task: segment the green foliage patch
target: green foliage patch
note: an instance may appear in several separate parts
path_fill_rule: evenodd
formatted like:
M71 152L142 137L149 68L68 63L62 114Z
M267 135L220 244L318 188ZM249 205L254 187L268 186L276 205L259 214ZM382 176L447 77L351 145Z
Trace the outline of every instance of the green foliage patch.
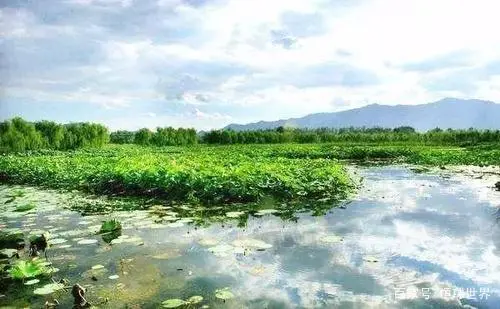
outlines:
M114 219L110 219L112 220L107 220L103 222L99 231L99 234L115 232L121 231L122 227L121 223L118 220Z
M309 144L285 144L281 145L245 145L170 147L146 147L130 145L114 145L99 149L83 149L71 152L47 151L25 154L0 156L0 174L5 182L39 185L56 188L77 189L98 194L151 197L171 201L208 204L243 203L260 201L269 198L278 201L309 200L331 200L345 198L354 188L352 181L340 160L353 160L357 162L377 162L406 163L426 165L500 165L500 147L493 146L464 148L409 145L403 146L381 145Z
M103 149L84 149L69 153L56 151L21 155L8 155L0 157L0 173L4 175L3 179L10 182L40 185L54 188L79 189L95 193L154 197L172 201L209 203L257 202L266 196L277 200L316 199L333 199L345 197L353 188L351 181L344 167L337 162L326 159L294 159L270 156L269 148L235 147L181 147L147 148L128 145L107 147Z
M48 274L50 273L50 270L44 265L42 261L36 260L27 261L23 260L19 260L13 264L11 268L9 268L7 272L12 279L18 280L22 280Z

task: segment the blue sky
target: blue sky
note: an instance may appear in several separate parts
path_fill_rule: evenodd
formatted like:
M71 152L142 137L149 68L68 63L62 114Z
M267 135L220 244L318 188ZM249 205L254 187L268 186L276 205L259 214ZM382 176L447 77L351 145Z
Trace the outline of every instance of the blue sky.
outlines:
M62 122L79 121L101 121L113 129L135 129L140 127L181 126L202 129L218 128L228 124L303 116L309 113L338 111L373 103L390 104L416 104L434 101L446 97L477 98L500 102L500 37L494 33L500 26L500 3L492 0L427 0L411 1L387 0L68 0L24 1L4 0L0 5L0 118L4 119L19 115L31 120L50 119Z

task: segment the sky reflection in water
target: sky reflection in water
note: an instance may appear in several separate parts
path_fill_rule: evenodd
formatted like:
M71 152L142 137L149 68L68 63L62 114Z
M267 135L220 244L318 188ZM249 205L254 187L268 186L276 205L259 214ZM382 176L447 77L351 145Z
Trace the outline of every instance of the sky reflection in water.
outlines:
M0 217L7 227L23 226L27 231L53 225L71 247L50 249L60 271L58 275L89 286L89 298L107 295L110 299L107 308L121 308L125 303L142 304L142 308L155 308L163 300L170 298L186 299L194 295L201 295L212 308L330 308L462 308L465 303L481 308L500 308L500 229L493 214L499 205L500 194L491 189L485 180L467 178L457 175L446 178L436 175L416 174L403 167L372 167L359 170L365 178L363 188L346 209L334 209L324 216L313 217L307 214L298 214L298 222L284 221L272 215L249 217L245 228L237 227L238 219L197 228L187 223L168 226L166 222L154 223L148 212L124 212L115 214L125 226L122 234L140 238L140 243L117 244L110 246L89 231L110 215L82 217L73 212L46 207L33 216L14 218L5 215ZM105 264L107 275L94 282L85 274L95 264ZM229 286L235 298L224 303L214 297L215 290ZM254 239L273 246L261 251L256 247L243 251L236 250L238 241L251 246ZM452 295L461 289L475 289L475 296L460 302ZM80 237L100 239L98 244L77 246ZM66 230L83 229L80 235L69 236ZM121 275L118 280L106 279L112 272ZM14 301L15 297L10 293L1 302ZM38 194L38 204L55 204L46 202ZM69 297L61 295L62 302L70 302ZM36 303L41 300L32 297L30 301ZM49 214L60 218L51 221ZM487 288L488 297L480 292ZM72 256L68 261L60 256Z

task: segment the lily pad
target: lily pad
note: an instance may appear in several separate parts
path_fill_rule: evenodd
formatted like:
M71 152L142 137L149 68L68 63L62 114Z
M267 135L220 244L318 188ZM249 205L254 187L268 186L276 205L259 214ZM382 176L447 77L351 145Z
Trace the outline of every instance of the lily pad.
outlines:
M24 285L33 285L40 282L40 280L38 279L31 279L33 280L29 280L24 283Z
M209 251L213 253L221 253L230 252L234 251L234 247L230 245L225 244L221 244L216 246L208 248Z
M49 244L53 245L60 244L67 242L67 240L62 238L54 238L56 239L51 239L49 240Z
M343 240L343 238L339 236L335 235L328 235L321 238L320 237L320 241L327 243L335 243L342 242Z
M35 259L31 261L18 260L8 271L9 275L14 279L21 280L28 278L33 278L45 274L49 273L48 269Z
M127 235L122 235L127 237L123 237L121 236L117 238L112 240L110 244L113 245L124 243L129 243L142 244L143 242L143 241L140 237L136 236L133 236L131 237Z
M227 217L232 218L237 218L245 214L245 212L241 211L234 211L232 212L227 212L226 215Z
M93 244L97 243L99 241L96 239L82 239L78 241L78 244L82 245L86 245Z
M217 298L225 301L230 299L234 298L234 294L232 293L228 287L225 288L216 290L215 293L215 297Z
M186 300L190 304L197 304L203 301L204 298L201 296L193 296Z
M184 300L180 299L170 299L163 302L162 303L162 307L165 308L177 308L186 304L186 303Z
M34 292L35 295L46 295L54 293L56 291L60 290L64 288L64 284L58 283L50 283L52 284L48 284L40 288L35 289Z
M364 257L363 256L363 260L366 262L374 263L378 262L378 261L377 257L369 255L368 255Z
M61 249L64 249L72 247L72 245L66 244L64 245L60 245L55 248Z
M260 215L261 216L265 215L272 214L279 212L278 210L274 209L264 209L257 211L256 215Z
M9 248L0 250L0 258L10 258L17 254L18 250L16 249L7 249Z

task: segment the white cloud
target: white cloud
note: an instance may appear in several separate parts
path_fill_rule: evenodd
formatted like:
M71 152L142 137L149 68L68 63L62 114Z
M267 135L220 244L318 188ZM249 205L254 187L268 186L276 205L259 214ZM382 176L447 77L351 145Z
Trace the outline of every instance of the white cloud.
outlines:
M26 87L23 99L29 99L29 93L38 93L42 97L72 102L76 96L102 106L140 106L143 102L163 98L168 106L173 98L180 98L186 106L202 106L205 113L227 115L237 122L301 116L307 113L334 111L376 102L384 104L412 104L429 102L446 96L471 97L500 101L500 85L494 72L485 72L482 68L499 59L500 39L490 33L500 27L500 21L495 15L500 8L500 4L489 0L435 1L427 0L406 2L391 0L363 0L348 2L285 0L267 1L221 0L200 2L197 6L178 0L133 1L127 0L74 0L65 2L61 7L76 10L76 16L57 13L61 22L48 23L45 17L55 13L28 6L21 8L3 8L0 12L1 37L8 43L7 55L17 59L7 65L9 74L3 80L18 87ZM18 63L28 62L39 50L54 57L40 60L33 65L44 65L42 74L35 70L18 72ZM58 48L59 44L43 47L40 38L83 44L81 54ZM481 79L462 79L453 82L465 70L482 70ZM293 47L275 43L276 33L294 40ZM180 82L186 74L200 82L186 89ZM70 84L36 83L32 80L66 80L73 80L72 90ZM80 60L91 45L96 50L90 59ZM59 54L82 63L58 62ZM467 50L466 59L450 59ZM439 87L436 80L448 82ZM83 95L80 88L89 88ZM74 75L79 69L83 75ZM8 93L21 94L21 90Z
M219 113L206 113L201 111L197 109L196 108L192 114L199 119L218 120L222 120L227 121L232 119L230 116L221 114Z
M114 5L119 5L122 7L130 7L134 0L67 0L66 2L68 3L86 6L97 5L101 5L105 6L107 5L111 5L116 6Z

